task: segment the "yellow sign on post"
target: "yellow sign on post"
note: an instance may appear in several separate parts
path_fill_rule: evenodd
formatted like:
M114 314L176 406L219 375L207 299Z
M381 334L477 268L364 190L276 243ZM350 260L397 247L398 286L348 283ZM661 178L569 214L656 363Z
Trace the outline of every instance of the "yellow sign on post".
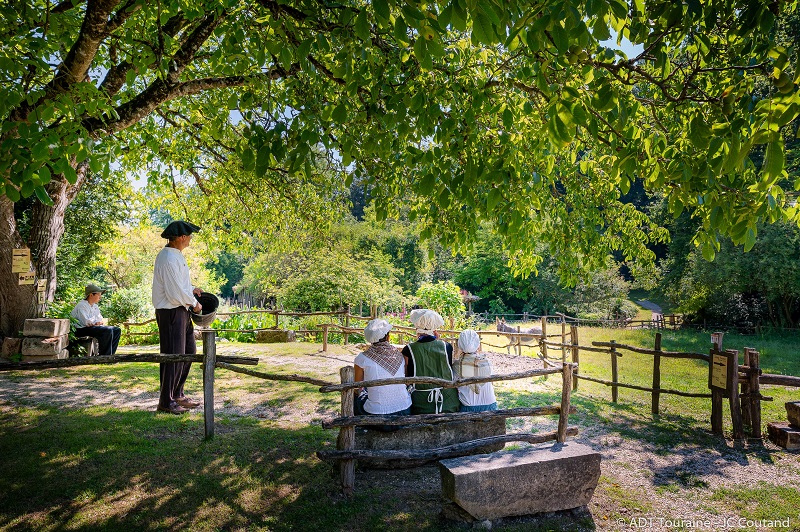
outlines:
M716 353L712 356L711 375L710 383L712 387L726 390L728 385L728 355L723 353Z
M23 273L19 273L19 278L18 285L31 285L35 284L35 272L25 272Z
M38 279L36 283L36 291L38 292L42 292L46 291L47 279Z
M31 269L30 258L30 251L28 248L12 249L12 273L23 273L27 272Z

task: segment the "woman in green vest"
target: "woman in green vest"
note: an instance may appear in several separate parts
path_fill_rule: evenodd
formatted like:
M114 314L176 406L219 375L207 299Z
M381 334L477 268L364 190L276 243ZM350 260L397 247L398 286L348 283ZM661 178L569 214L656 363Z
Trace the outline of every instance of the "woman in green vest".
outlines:
M407 360L407 376L427 376L449 380L453 380L452 365L452 346L438 338L437 329L444 325L444 320L437 312L427 309L415 309L409 317L417 331L417 340L403 348L403 354ZM421 414L451 412L458 412L460 407L457 390L453 388L442 388L432 384L415 384L411 392L412 403L411 408L411 414Z

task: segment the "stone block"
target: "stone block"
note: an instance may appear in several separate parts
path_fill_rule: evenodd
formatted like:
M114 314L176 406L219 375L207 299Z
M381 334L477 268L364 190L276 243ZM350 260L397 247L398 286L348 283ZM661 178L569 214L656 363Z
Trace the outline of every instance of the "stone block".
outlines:
M794 427L786 422L772 422L767 424L769 440L781 447L788 450L800 450L800 428Z
M33 356L22 355L22 362L31 362L53 360L58 360L65 359L69 357L69 353L67 349L63 349L63 350L53 355Z
M66 350L68 343L68 335L63 335L49 338L29 337L24 338L22 344L22 352L23 356L49 356L53 357Z
M375 430L356 429L355 448L374 450L434 449L506 433L505 418L491 418L486 420L476 421L455 421L433 425L419 424L403 426L394 432L383 432ZM435 460L388 460L363 462L363 467L384 468L416 467ZM470 454L481 454L494 452L504 448L505 443L496 443L482 446L470 452Z
M295 342L295 330L275 330L260 330L255 332L255 341L258 343L278 343Z
M797 428L800 428L800 401L793 402L789 402L785 403L785 407L787 411L787 417L790 424Z
M5 337L2 342L2 349L0 355L4 358L9 358L12 356L21 352L22 338Z
M46 338L57 337L69 334L70 326L70 319L59 319L37 318L35 319L26 319L24 323L23 335L27 337L39 337Z
M585 445L570 442L488 455L471 456L442 460L440 466L443 494L478 520L482 520L559 511L584 506L590 502L600 476L601 455Z

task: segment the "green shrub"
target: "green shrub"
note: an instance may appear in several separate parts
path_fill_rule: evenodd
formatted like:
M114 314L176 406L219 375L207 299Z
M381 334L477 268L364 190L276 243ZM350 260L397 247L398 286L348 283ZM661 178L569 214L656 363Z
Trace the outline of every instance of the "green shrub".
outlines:
M417 292L417 304L421 307L432 309L438 312L444 317L462 318L465 313L465 308L460 291L460 288L451 281L448 280L435 283L426 283L421 286Z
M110 323L139 322L154 318L154 309L152 305L151 290L149 286L141 284L131 287L118 289L102 300L100 304L104 317L108 319Z

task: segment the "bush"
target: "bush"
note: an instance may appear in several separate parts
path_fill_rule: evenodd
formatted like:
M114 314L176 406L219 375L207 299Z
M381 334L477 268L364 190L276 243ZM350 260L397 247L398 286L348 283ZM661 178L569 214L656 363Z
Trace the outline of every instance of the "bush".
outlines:
M150 287L142 284L131 287L115 290L107 299L101 300L101 306L104 317L108 319L110 323L139 322L148 320L154 318L154 310L152 305L151 292Z
M460 288L451 281L440 281L434 284L430 283L423 284L419 289L417 293L417 304L421 307L428 308L437 311L444 317L452 317L458 319L463 317L466 311L460 291Z

